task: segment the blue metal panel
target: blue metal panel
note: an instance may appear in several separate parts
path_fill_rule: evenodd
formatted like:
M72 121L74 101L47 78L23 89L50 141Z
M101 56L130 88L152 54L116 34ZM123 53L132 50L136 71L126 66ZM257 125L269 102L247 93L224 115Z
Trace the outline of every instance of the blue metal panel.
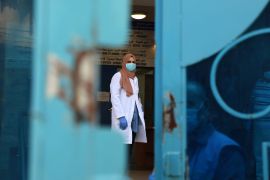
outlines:
M182 59L182 16L182 1L174 0L168 1L156 0L156 36L157 46L155 82L156 85L155 90L156 91L155 98L155 125L156 129L155 140L155 170L157 179L184 179L185 165L185 149L186 145L185 126L185 78L186 80L185 69L181 67ZM175 101L175 106L173 114L176 120L177 127L174 129L167 129L163 126L164 122L164 114L163 110L167 108L173 100L169 97L173 97ZM168 119L169 123L173 123Z
M185 64L188 65L195 63L214 54L222 48L228 43L239 35L247 29L262 11L266 5L270 1L266 0L253 1L239 0L223 0L219 1L213 0L206 0L202 1L192 0L183 0L183 12L184 16L183 21L183 56Z
M97 3L97 7L102 7L97 11L98 23L96 23L96 29L97 41L98 45L102 45L108 47L117 47L121 46L126 43L127 43L129 33L130 17L130 4L131 6L130 0L121 0L113 1L103 0L99 0L94 3Z
M47 63L49 55L54 55L72 70L75 63L73 54L70 53L70 47L76 48L77 51L82 51L102 45L119 46L126 42L127 38L128 26L129 0L123 0L121 4L114 5L110 2L90 0L84 0L79 2L74 0L68 1L61 0L57 1L50 0L46 1L40 0L36 0L35 7L35 25L33 72L34 81L33 84L31 135L30 180L50 180L55 179L59 180L109 179L121 179L125 178L125 150L123 145L119 136L113 133L108 129L100 129L85 122L80 124L75 123L73 110L67 103L56 96L52 98L47 97L45 91L46 77L49 67ZM117 21L112 28L108 24L104 24L104 17L108 17L113 13ZM94 88L97 89L98 81L95 81ZM71 87L65 90L72 91ZM103 11L104 7L108 11Z
M48 30L45 32L48 36L46 40L48 40L48 53L57 53L57 55L67 63L71 64L72 59L72 55L67 49L77 44L83 48L89 47L93 42L93 38L91 34L94 15L90 9L94 6L93 1L89 0L81 0L79 4L77 1L73 0L67 2L64 0L59 0L57 1L50 1L43 4L48 7L46 15L45 13L46 18L45 20L46 24L44 28Z

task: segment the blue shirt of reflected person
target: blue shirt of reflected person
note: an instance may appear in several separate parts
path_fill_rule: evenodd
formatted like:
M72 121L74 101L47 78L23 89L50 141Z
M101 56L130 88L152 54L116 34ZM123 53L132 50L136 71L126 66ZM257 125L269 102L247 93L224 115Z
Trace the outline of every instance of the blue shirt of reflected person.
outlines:
M209 120L210 118L210 114L208 108L206 96L203 89L198 83L194 82L189 82L187 85L187 121L188 143L188 148L187 152L189 160L189 176L191 180L213 180L211 179L220 180L228 180L235 179L240 180L245 179L245 162L243 154L238 144L230 138L214 129L212 125Z

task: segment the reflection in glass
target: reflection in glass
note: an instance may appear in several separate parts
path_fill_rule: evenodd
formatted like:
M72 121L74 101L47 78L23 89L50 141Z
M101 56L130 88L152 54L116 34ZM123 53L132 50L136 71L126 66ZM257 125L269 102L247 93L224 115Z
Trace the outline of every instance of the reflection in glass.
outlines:
M191 180L200 179L206 179L204 180L213 179L245 179L245 164L244 155L242 150L238 143L233 140L224 134L215 129L211 122L211 115L209 111L209 106L206 95L201 85L193 81L188 81L187 86L187 122L188 142L188 146L187 151L189 162L189 174Z

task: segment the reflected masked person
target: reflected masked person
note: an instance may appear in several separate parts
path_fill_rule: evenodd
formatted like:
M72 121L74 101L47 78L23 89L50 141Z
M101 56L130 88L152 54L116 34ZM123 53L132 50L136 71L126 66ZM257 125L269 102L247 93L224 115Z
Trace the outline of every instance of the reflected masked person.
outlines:
M188 143L187 153L189 161L189 176L191 180L228 180L235 179L240 180L245 179L245 162L243 154L239 145L234 141L225 135L220 132L216 130L210 122L210 115L207 104L206 95L202 87L198 83L194 82L188 82L187 87L187 129Z

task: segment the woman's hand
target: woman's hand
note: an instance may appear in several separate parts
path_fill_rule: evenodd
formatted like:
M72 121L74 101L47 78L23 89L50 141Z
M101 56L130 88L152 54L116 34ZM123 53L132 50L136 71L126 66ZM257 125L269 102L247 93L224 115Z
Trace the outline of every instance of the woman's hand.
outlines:
M120 124L119 123L120 129L125 130L127 127L128 126L126 118L124 116L119 118Z

